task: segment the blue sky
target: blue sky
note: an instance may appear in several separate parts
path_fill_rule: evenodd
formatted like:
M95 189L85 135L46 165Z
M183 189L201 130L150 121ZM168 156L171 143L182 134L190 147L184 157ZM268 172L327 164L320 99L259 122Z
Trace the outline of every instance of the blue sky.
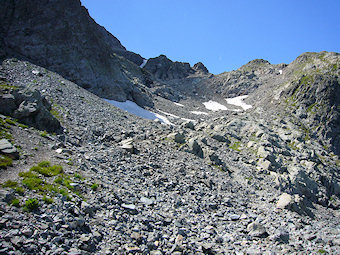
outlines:
M200 61L208 68L210 72L216 74L236 69L253 59L260 58L268 60L273 64L284 63L289 63L302 53L308 51L331 51L340 52L340 0L287 0L283 1L267 0L204 0L80 0L97 23L103 26L121 41L128 50L135 52L146 58L156 57L163 54L174 61L188 62L192 65Z

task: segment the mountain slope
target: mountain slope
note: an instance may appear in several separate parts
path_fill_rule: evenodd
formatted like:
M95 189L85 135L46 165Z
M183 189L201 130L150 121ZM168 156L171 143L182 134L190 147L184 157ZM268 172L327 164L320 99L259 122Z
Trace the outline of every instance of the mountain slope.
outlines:
M0 25L1 58L8 57L15 57L25 59L56 72L73 81L101 97L123 101L127 99L132 100L141 105L153 105L144 85L144 76L139 66L143 61L142 57L137 54L127 51L116 38L96 23L89 15L86 9L82 7L79 0L44 1L12 0L1 0Z
M233 251L248 253L317 253L321 248L331 253L337 253L339 245L334 227L339 224L338 210L339 189L335 188L339 181L332 159L323 148L314 142L309 145L299 139L303 134L296 124L284 120L267 118L259 108L242 113L215 118L211 116L208 120L194 123L186 122L176 126L169 126L140 118L119 110L103 100L56 74L31 63L14 60L5 60L1 65L2 89L2 98L6 98L15 91L38 90L52 105L52 111L64 128L63 134L45 133L23 125L8 117L2 116L1 128L13 144L20 148L20 160L13 160L13 165L0 172L4 185L0 192L1 208L0 248L3 252L42 253L60 252L86 254L123 253L206 253L227 254ZM51 176L39 169L37 165L47 165L44 161L63 166L63 175ZM38 170L45 174L37 175L43 182L42 186L27 186ZM287 139L297 139L296 147L289 147ZM170 111L172 102L166 101ZM31 169L31 173L17 174ZM34 207L33 201L38 201L38 206ZM49 188L51 182L56 190Z

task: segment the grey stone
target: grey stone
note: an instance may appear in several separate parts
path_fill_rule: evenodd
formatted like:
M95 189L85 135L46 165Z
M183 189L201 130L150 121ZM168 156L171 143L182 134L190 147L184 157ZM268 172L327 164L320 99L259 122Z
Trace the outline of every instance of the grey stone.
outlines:
M220 142L229 142L230 144L230 141L224 136L216 133L211 136L211 137L216 140Z
M250 236L254 237L263 238L267 237L268 235L268 234L265 228L262 224L256 222L252 222L247 226L247 230Z
M125 150L131 153L134 153L135 147L134 149L133 140L134 139L130 138L122 141L121 142L120 144L122 145L120 147Z
M132 210L136 210L136 206L133 204L122 204L121 206L126 209Z
M185 135L183 133L175 132L177 133L172 133L168 135L168 138L173 140L177 143L183 144L184 142L185 144Z
M143 196L143 197L140 198L140 201L145 204L148 205L152 205L154 203L154 199L151 199Z
M0 142L0 151L4 154L12 157L16 159L20 158L19 157L19 154L16 148L6 139L1 139Z

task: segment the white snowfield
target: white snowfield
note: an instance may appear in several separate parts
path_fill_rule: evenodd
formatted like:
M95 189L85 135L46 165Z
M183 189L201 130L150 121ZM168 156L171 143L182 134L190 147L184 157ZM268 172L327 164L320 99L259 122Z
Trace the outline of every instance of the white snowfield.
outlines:
M207 102L205 102L203 103L206 108L207 109L212 111L227 110L228 110L227 107L217 102L211 100Z
M140 68L143 68L146 64L148 60L147 59L143 59L143 62L140 66Z
M229 98L225 99L227 102L229 104L241 107L242 107L244 111L245 110L252 108L252 105L250 105L246 104L243 100L248 97L248 95L245 95L236 97L232 98Z
M134 102L128 100L124 102L120 102L118 101L105 99L106 101L115 106L123 110L140 117L143 118L153 120L158 120L162 123L167 124L173 125L172 124L166 117L156 113L151 112L142 108L139 106Z

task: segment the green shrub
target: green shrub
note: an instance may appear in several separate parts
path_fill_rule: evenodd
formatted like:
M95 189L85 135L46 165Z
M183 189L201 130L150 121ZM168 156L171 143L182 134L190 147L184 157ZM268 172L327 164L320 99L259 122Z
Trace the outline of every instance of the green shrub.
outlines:
M27 200L26 199L25 205L25 209L29 211L32 211L38 209L40 205L39 204L38 200L36 198L32 198Z
M13 164L13 159L9 157L4 155L0 155L0 168L6 169L8 166L12 166Z
M91 189L94 191L96 191L98 188L98 184L94 183L91 185Z
M17 186L17 182L10 180L7 181L1 185L4 187L13 188Z

